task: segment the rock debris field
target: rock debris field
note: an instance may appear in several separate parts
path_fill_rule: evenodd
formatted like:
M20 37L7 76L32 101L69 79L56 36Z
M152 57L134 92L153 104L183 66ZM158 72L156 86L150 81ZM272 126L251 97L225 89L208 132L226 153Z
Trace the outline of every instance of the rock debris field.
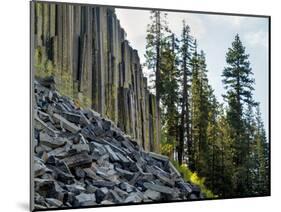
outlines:
M76 106L70 98L62 96L54 89L53 79L48 79L34 82L34 119L33 124L34 130L33 153L34 193L34 209L93 206L100 205L172 201L181 200L192 200L204 198L199 188L183 180L180 174L166 156L150 152L145 152L130 136L126 135L109 120L105 119L91 109L82 109Z

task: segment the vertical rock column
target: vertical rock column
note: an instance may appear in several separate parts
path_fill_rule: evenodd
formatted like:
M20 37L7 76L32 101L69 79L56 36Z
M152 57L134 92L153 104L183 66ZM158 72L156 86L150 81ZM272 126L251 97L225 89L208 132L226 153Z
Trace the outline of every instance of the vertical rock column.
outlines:
M35 3L35 30L34 43L35 49L40 49L40 53L43 61L51 61L55 68L54 75L59 85L58 87L63 94L68 95L83 102L87 102L92 108L104 116L109 118L116 123L119 127L138 141L141 146L146 150L159 152L160 138L160 131L157 125L156 114L157 110L155 102L155 96L151 94L147 86L147 80L143 74L137 50L134 50L126 39L126 34L119 21L116 16L114 9L109 7L84 6L72 4L57 3Z

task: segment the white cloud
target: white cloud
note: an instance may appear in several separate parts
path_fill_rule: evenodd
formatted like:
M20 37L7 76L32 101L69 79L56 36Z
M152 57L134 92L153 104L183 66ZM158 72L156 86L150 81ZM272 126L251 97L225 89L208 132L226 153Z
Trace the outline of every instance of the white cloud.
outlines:
M150 12L146 10L142 10L122 9L116 9L116 13L117 17L120 21L121 27L123 27L126 32L127 36L127 38L133 46L133 48L137 48L141 40L141 38L145 39L146 31L147 24L149 23L149 18Z
M245 36L246 41L252 46L254 47L258 46L262 46L263 47L268 48L268 33L263 30L257 30L259 31L251 32L247 33Z
M123 27L126 32L127 36L127 39L130 43L133 48L138 50L139 58L140 56L141 63L144 63L144 54L145 49L144 49L146 42L146 31L147 25L150 21L149 19L150 15L150 11L146 10L142 10L122 9L116 9L116 13L117 17L120 21L121 27Z
M220 15L209 15L208 18L211 21L216 23L217 24L224 24L222 25L226 26L230 28L234 28L237 29L241 28L247 19L247 17L238 16Z

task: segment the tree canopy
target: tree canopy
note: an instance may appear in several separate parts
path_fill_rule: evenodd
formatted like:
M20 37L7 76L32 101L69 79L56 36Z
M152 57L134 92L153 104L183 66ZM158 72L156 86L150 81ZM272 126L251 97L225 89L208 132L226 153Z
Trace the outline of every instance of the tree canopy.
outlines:
M254 98L253 92L255 85L254 77L250 63L250 55L246 53L246 49L237 33L226 53L226 65L222 71L222 82L225 89L224 102L220 103L217 99L208 78L208 70L206 62L207 56L203 50L198 50L197 40L190 35L191 29L187 23L183 20L181 36L177 37L169 28L166 15L158 11L152 11L151 22L147 29L146 64L148 69L153 70L154 76L154 86L159 102L161 121L161 151L175 161L182 173L189 176L193 173L202 180L201 182L216 196L224 198L229 197L269 195L269 147L258 103Z

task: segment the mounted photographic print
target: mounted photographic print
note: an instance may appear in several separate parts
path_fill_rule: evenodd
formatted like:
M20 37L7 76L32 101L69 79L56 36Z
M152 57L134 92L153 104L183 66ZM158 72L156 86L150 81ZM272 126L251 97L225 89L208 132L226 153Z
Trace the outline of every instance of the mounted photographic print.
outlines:
M144 8L36 1L31 1L31 200L31 211L142 204L265 196L270 196L270 16L187 11L151 8Z

